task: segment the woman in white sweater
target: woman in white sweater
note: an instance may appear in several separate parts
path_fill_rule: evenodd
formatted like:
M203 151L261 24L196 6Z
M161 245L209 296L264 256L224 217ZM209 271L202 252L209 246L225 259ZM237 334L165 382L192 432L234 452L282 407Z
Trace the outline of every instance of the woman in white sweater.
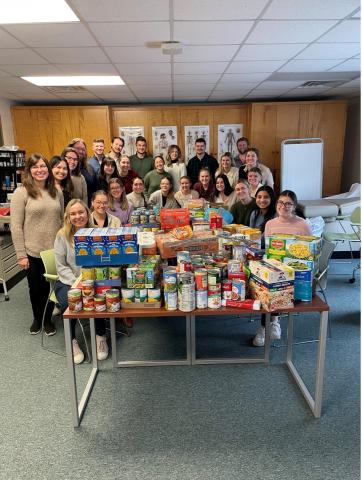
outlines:
M55 186L53 174L48 162L41 154L32 154L26 164L23 181L23 185L16 189L11 200L11 230L12 238L20 268L26 271L28 281L30 298L33 314L33 320L29 333L33 335L37 334L41 331L43 314L49 293L49 284L44 277L45 270L40 255L41 251L53 248L55 236L62 224L64 207L63 194ZM44 320L44 331L47 336L53 335L57 332L51 320L52 311L54 307L53 303L49 302Z
M83 201L79 199L72 199L68 204L65 211L63 228L58 232L54 244L55 256L58 279L55 284L55 292L62 314L68 306L68 292L81 273L81 268L77 266L75 262L74 239L74 234L81 228L87 228L93 226L89 209ZM97 318L95 321L96 331L96 336L97 356L98 360L103 360L107 358L108 354L108 348L105 335L105 320ZM74 363L78 364L83 362L84 355L75 338L75 330L76 320L71 321L72 342Z
M172 178L174 191L178 191L180 187L180 181L182 177L187 175L186 165L182 156L181 151L179 146L173 143L168 149L165 164L164 170L170 174Z

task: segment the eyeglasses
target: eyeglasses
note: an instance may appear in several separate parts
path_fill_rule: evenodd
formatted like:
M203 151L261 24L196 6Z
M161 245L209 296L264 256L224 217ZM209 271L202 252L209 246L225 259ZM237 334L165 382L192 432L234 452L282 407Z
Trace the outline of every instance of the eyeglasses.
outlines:
M67 156L64 157L64 158L69 161L78 162L78 158L71 157Z
M293 203L289 202L284 202L280 200L278 202L277 200L277 205L282 206L286 208L291 208L295 205Z
M32 170L44 170L48 168L46 165L34 165L29 168Z

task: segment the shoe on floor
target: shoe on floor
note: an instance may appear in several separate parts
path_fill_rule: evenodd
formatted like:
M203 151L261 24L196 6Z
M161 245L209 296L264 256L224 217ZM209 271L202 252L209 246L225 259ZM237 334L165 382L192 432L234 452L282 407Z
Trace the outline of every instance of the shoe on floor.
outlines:
M46 336L52 336L56 334L56 329L55 325L51 322L50 321L45 323L44 324L44 332Z
M97 359L101 361L106 359L108 356L108 347L107 343L106 338L107 337L103 336L96 335L96 341L97 355Z
M280 340L281 336L281 327L279 321L279 317L272 317L272 321L270 323L270 339L273 340Z
M122 318L122 325L123 325L128 328L132 328L134 324L134 319L132 318Z
M84 360L84 354L82 350L80 348L78 343L76 339L73 339L72 341L73 353L73 360L75 364L81 364Z
M36 335L40 333L41 331L41 323L35 320L33 320L33 322L31 326L30 325L29 333L32 335Z
M56 304L55 303L54 308L52 314L52 316L58 316L62 313L61 312L58 305Z
M259 347L263 347L265 344L265 327L261 326L260 326L257 331L252 343L253 343L254 346Z

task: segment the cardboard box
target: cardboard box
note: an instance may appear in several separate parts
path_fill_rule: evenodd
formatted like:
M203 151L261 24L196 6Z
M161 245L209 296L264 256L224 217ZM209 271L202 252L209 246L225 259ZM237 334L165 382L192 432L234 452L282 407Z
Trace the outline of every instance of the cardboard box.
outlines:
M295 272L293 268L289 267L277 260L269 259L270 260L249 261L249 267L250 271L254 276L267 283L272 284L285 281L294 281L295 276Z
M266 253L268 258L274 258L282 260L285 257L298 260L302 260L317 261L321 253L322 241L321 237L307 236L289 235L285 234L281 235L280 234L271 236L266 239Z
M287 308L293 308L294 304L294 281L280 282L272 284L268 284L251 273L249 281L249 291L251 298L256 299L261 301L262 307L268 311L278 311Z
M175 258L178 251L182 251L185 250L190 252L190 254L217 253L219 249L218 238L207 231L202 231L198 232L194 232L193 238L182 240L176 240L171 234L162 234L156 235L156 242L162 258Z

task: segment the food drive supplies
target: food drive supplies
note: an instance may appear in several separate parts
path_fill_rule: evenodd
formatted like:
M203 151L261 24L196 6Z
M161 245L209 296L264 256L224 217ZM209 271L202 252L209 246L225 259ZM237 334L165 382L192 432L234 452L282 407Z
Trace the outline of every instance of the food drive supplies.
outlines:
M280 309L293 307L294 293L294 283L295 273L293 269L276 260L265 260L263 261L249 261L249 267L250 271L249 290L252 298L260 300L263 307L269 311L276 311Z
M277 234L266 238L266 254L268 258L275 258L295 268L303 269L303 264L308 268L316 268L321 252L322 239L320 237L291 235L285 234Z
M197 231L193 233L192 237L181 240L175 238L171 233L157 234L156 237L156 242L162 258L175 258L177 253L177 252L186 250L193 254L208 253L218 252L218 238L213 235L211 231Z
M137 265L126 268L126 278L127 288L122 288L122 299L123 303L131 304L132 303L148 304L152 303L154 304L160 302L161 298L161 294L160 287L157 285L158 281L158 272L160 256L154 255L141 257L141 262Z
M74 236L76 263L79 266L94 266L103 264L107 265L127 263L135 263L138 259L137 229L132 227L121 227L119 228L95 228L81 229L76 232Z

